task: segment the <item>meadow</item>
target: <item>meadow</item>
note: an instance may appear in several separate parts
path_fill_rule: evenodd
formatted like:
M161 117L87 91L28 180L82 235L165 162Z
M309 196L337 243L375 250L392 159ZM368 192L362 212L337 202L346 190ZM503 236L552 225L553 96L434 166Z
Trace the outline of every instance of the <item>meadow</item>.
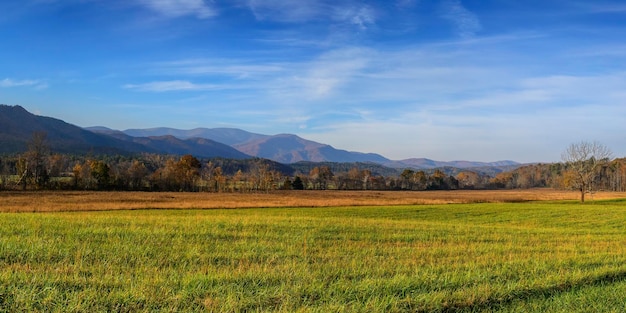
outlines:
M441 192L442 204L413 201L430 196L419 192L408 195L368 194L372 199L395 198L387 204L337 205L330 203L300 207L273 207L258 200L249 200L259 205L242 208L211 208L187 199L188 208L172 205L181 202L167 197L196 197L183 194L65 194L65 205L57 205L52 194L29 195L33 206L22 211L44 211L40 213L0 213L0 311L59 312L466 312L619 312L626 310L626 201L607 194L585 204L551 195L552 200L530 201L523 196L502 195L508 199L476 193L463 197ZM28 202L23 194L0 194L9 211L16 211L18 201ZM97 195L110 201L108 210L93 208ZM139 205L136 197L165 197ZM70 204L84 199L85 211ZM388 204L410 199L410 204Z
M493 190L470 190L402 192L394 191L277 191L266 193L244 193L164 192L101 192L71 191L67 192L53 191L0 192L0 212L43 212L157 209L209 209L232 208L323 207L350 206L381 206L439 204L460 204L494 202L522 202L542 200L575 200L579 198L579 192L544 188L542 189ZM620 198L626 198L626 192L597 192L587 200L596 200Z

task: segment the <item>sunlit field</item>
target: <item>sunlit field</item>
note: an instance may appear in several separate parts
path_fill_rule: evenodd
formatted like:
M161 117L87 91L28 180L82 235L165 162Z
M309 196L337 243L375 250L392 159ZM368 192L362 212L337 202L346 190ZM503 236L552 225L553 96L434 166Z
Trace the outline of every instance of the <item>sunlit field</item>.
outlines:
M206 193L158 192L25 192L0 192L0 212L37 212L148 209L191 209L248 208L362 206L414 205L419 204L452 204L494 202L521 202L541 200L576 200L581 196L575 191L569 191L549 189L524 189L522 190L466 190L444 191L278 191L267 193ZM600 192L587 197L589 201L605 199L626 198L626 192Z
M122 312L173 311L192 312L490 312L619 312L626 310L626 199L601 200L601 195L583 205L573 200L525 201L524 197L488 201L468 197L464 203L438 204L419 204L418 197L427 198L428 193L414 193L412 200L398 196L394 201L417 201L409 204L372 204L353 206L311 204L307 207L269 208L269 203L258 200L265 208L232 209L227 195L198 194L197 197L223 197L223 209L198 209L213 207L198 205L193 194L135 194L124 199L120 194L105 193L83 194L1 194L5 211L15 211L19 202L38 196L40 205L22 211L44 209L45 213L0 213L0 311L81 312L109 311ZM96 195L108 198L97 207ZM386 194L371 193L371 197L393 197ZM145 201L141 197L155 197L153 202ZM306 199L313 200L314 194L305 193ZM574 192L568 199L577 199Z

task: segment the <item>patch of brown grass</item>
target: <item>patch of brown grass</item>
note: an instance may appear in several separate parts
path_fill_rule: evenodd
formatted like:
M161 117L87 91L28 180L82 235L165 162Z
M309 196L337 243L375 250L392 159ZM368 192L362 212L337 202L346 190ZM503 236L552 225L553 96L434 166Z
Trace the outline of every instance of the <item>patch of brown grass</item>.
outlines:
M530 189L528 190L468 190L446 191L286 191L267 193L253 193L249 194L229 193L122 192L0 192L0 212L47 212L70 211L121 210L146 209L206 209L229 208L301 207L362 206L440 204L490 202L518 202L544 200L576 200L579 196L578 192L549 189ZM626 193L608 192L599 192L594 195L594 199L626 198Z

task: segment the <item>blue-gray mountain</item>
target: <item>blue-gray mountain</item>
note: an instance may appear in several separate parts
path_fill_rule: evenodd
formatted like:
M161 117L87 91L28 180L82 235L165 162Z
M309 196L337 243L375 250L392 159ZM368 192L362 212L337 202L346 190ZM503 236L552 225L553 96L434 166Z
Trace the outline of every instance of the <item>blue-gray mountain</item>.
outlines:
M181 138L189 138L200 137L227 144L245 154L288 164L302 161L319 162L372 162L382 164L390 162L390 160L378 154L353 152L333 148L329 145L307 140L292 134L266 135L248 132L240 129L228 128L198 128L190 130L184 130L168 128L153 128L151 129L130 129L122 132L128 135L133 136L155 136L172 135Z
M423 158L416 158L394 161L374 153L362 153L336 149L329 145L307 140L292 134L266 135L248 132L240 129L228 128L199 128L188 130L184 130L169 128L153 128L149 129L131 129L123 131L126 135L137 136L154 136L171 135L182 138L202 137L227 144L248 155L264 158L283 163L293 163L302 161L319 162L367 162L380 164L395 168L404 168L427 169L445 167L465 168L496 167L506 169L519 166L521 164L513 161L481 162L459 161L442 162Z
M427 169L445 167L466 168L491 167L508 170L521 164L512 161L482 162L454 161L443 162L426 159L411 159L395 161L374 153L362 153L337 149L329 145L307 140L292 134L266 135L253 133L233 128L198 128L190 130L184 130L169 128L133 129L122 131L113 130L105 127L92 127L84 129L57 119L35 115L19 106L0 105L0 153L23 153L33 132L40 131L47 133L49 143L54 151L68 153L138 153L143 152L173 154L179 155L190 154L200 157L220 157L234 159L242 159L258 157L288 164L304 161L309 162L374 163L395 168Z
M54 118L39 116L33 114L19 106L0 105L0 153L10 154L23 152L27 149L27 145L34 132L46 132L47 140L53 151L64 153L87 154L91 153L100 154L124 154L145 152L150 153L177 154L177 155L190 154L201 157L220 157L238 159L250 158L251 157L227 145L203 138L182 139L172 136L140 137L132 137L120 132L104 128L96 128L95 131L90 131Z

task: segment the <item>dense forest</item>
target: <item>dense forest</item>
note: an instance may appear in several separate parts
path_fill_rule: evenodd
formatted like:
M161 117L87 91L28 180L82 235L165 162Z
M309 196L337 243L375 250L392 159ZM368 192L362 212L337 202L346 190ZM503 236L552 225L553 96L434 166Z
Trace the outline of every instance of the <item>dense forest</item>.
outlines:
M444 190L467 189L504 189L545 187L577 189L575 164L565 163L535 164L520 167L510 171L493 174L478 171L443 168L426 171L414 169L397 170L371 163L320 163L304 162L287 165L259 158L241 160L220 158L199 159L191 155L177 156L156 154L116 155L79 155L52 153L45 140L45 134L34 134L26 151L18 155L5 155L0 158L0 189L25 190L112 190L167 191L246 192L266 192L279 189L350 190ZM626 158L605 161L593 169L584 192L596 190L626 191Z

